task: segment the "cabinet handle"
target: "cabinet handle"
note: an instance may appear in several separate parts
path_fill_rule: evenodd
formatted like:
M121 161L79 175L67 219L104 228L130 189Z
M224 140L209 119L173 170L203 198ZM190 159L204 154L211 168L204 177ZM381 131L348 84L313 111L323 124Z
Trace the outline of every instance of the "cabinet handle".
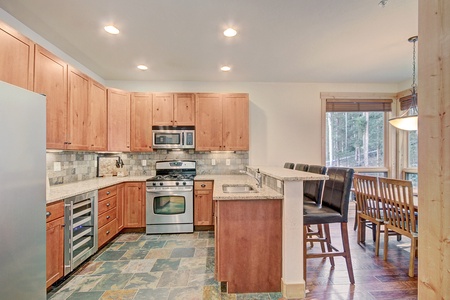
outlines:
M107 236L110 232L109 229L108 231L106 231Z
M207 186L205 184L201 184L202 189L203 188Z
M110 203L107 203L106 206L109 207L110 205Z
M109 195L110 193L110 191L107 191L106 194Z
M47 217L51 216L51 212L49 211L46 212L46 217Z
M106 218L106 219L110 219L110 218L109 214Z

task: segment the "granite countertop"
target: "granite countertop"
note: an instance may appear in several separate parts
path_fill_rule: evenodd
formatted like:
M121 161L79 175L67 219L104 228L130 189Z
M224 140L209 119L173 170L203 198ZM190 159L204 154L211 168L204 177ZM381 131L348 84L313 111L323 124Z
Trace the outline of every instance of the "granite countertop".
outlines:
M328 175L325 175L307 172L289 169L280 167L254 166L246 166L254 172L259 169L260 173L283 181L318 180L325 180L329 178Z
M152 176L147 175L145 176L137 176L115 177L100 177L83 181L76 182L72 183L51 186L47 194L46 200L47 204L70 197L87 192L100 189L106 187L110 186L124 182L128 182L145 181Z
M250 176L246 175L196 175L195 180L214 180L213 200L250 200L273 199L282 199L283 195L268 187L263 185L263 188L258 188L256 179ZM245 193L224 193L222 189L222 184L247 184L253 187L257 192Z

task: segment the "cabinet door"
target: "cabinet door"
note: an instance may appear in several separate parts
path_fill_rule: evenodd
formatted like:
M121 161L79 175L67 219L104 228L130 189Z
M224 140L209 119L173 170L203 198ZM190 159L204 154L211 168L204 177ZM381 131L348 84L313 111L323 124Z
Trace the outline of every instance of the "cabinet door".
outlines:
M67 137L68 144L67 145L67 149L72 150L89 150L88 139L88 112L89 104L88 100L89 96L89 77L70 66L69 65L68 72L68 114Z
M122 183L117 185L117 207L116 205L117 213L117 222L118 232L120 232L124 227L124 185L126 185Z
M135 182L125 183L125 190L124 213L124 228L135 227L145 227L145 203L144 196L145 188L145 183Z
M222 99L220 94L197 94L195 106L196 112L196 150L199 151L222 150Z
M152 151L152 94L148 93L132 93L131 96L131 151L145 152Z
M124 91L113 89L108 89L107 93L108 113L108 151L115 151L130 152L130 93Z
M174 118L173 113L174 107L173 100L174 94L153 94L153 125L160 126L174 126Z
M213 197L212 182L195 182L194 205L194 225L214 225L213 214Z
M58 219L46 223L46 287L48 287L58 280L59 278L63 277L64 267L63 257L64 253L64 232L63 228L64 224L64 218L58 218Z
M30 40L22 35L18 32L0 21L0 80L29 90L33 90L33 73L34 51L34 43Z
M195 99L194 94L174 94L174 113L173 111L174 119L174 126L195 126Z
M249 102L247 94L224 94L222 98L223 112L223 146L222 150L234 151L239 150L249 150Z
M66 149L67 103L68 98L67 91L67 64L40 46L35 45L35 62L34 91L38 93L46 95L46 101L47 129L46 133L47 141L47 148L52 149Z
M88 144L90 150L99 151L107 151L107 105L106 88L99 83L91 79L90 81L89 96L89 114L88 121L89 119L88 134L89 141Z

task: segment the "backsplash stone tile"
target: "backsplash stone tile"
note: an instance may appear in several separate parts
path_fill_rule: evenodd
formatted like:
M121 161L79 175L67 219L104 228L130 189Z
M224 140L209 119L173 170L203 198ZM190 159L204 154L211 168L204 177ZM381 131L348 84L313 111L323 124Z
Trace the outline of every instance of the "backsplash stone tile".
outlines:
M59 152L48 152L46 156L47 177L48 176L50 185L63 184L95 178L97 175L97 160L98 156L110 156L117 160L118 155L124 162L123 170L131 176L149 175L149 177L155 175L155 165L156 161L167 160L193 160L197 162L197 174L239 174L249 163L249 156L247 151L225 152L196 152L192 150L184 151L176 151L159 150L149 153L122 153L106 154L100 153L67 151ZM61 171L54 171L54 162L61 163ZM143 166L142 160L146 160L146 166ZM211 165L214 158L216 165ZM229 159L229 165L226 164Z

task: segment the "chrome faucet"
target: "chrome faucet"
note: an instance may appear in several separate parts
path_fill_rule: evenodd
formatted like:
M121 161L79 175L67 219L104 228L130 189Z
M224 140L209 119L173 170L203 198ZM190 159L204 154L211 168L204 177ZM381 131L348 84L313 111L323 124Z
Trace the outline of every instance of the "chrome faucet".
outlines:
M257 187L260 188L262 188L262 176L260 172L259 168L258 168L255 175L247 171L239 171L242 172L256 179L257 183Z

